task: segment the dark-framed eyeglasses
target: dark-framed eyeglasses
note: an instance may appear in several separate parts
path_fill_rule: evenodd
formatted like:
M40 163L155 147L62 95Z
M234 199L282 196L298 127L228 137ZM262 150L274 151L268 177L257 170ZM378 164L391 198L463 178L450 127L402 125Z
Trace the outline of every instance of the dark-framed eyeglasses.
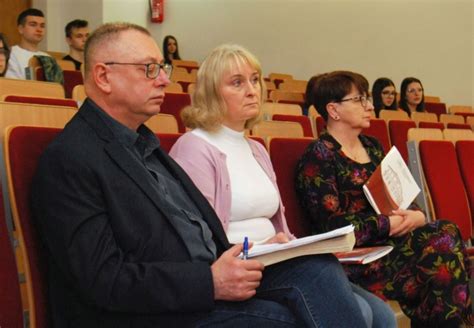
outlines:
M164 71L168 78L172 75L171 74L173 68L171 64L147 63L148 64L140 63L131 63L111 62L106 62L105 65L134 65L145 66L145 73L147 78L152 79L156 79L159 75L161 68Z
M352 101L356 102L360 101L362 107L366 108L368 103L368 102L372 103L372 97L368 96L355 96L353 97L337 101L335 102L340 103L348 101Z

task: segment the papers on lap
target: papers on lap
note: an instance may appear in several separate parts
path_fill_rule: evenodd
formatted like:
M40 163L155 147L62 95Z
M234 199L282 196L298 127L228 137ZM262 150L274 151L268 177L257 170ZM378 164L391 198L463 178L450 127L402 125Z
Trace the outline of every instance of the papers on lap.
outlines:
M380 164L376 169L363 187L363 190L367 199L378 215L379 214L390 215L394 209L407 209L418 194L420 190L402 157L396 147L392 147Z
M375 246L373 247L366 247L354 248L352 251L339 253L335 253L336 257L338 258L341 263L350 264L366 264L377 260L391 252L393 248L392 246Z
M345 227L330 231L326 233L319 234L301 238L295 239L287 243L279 244L274 244L254 245L248 252L248 259L257 259L265 265L269 265L289 259L301 256L319 254L351 251L355 245L354 226L350 225ZM240 258L243 258L241 253Z

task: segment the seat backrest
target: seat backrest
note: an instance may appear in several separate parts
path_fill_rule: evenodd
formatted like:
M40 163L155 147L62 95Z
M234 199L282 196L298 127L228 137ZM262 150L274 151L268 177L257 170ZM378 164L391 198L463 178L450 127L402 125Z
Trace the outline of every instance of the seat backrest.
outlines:
M422 128L410 128L408 131L408 141L435 140L443 140L443 133L442 131L438 129Z
M173 115L169 114L161 114L161 113L151 117L145 124L155 133L179 133L178 127L178 123L176 119Z
M7 128L5 139L5 158L11 209L16 230L25 270L26 289L30 318L30 327L49 327L47 280L46 274L47 262L44 251L32 221L30 209L30 196L31 184L40 156L51 141L57 136L61 129L19 126Z
M428 122L438 122L438 118L436 114L432 113L424 112L412 112L411 115L411 119L417 123L421 121Z
M440 122L445 123L464 123L464 119L462 116L458 115L447 114L443 114L441 115L440 116Z
M443 132L443 136L445 140L449 140L450 141L455 142L459 140L474 140L474 134L472 130L460 129L444 129ZM474 159L473 162L474 164Z
M270 73L269 76L270 80L273 81L276 79L281 80L292 80L293 78L293 76L289 74L281 73Z
M267 137L272 137L295 138L300 138L304 137L303 128L299 123L294 122L272 121L262 121L254 126L252 129L252 135L266 138Z
M308 82L304 80L286 80L280 84L279 87L280 90L285 91L301 93L305 93L306 91L307 84Z
M180 113L183 108L190 105L191 103L190 95L185 93L167 93L164 101L161 107L160 113L165 114L169 114L174 115L178 123L178 129L180 133L184 133L186 130L181 118Z
M468 113L472 113L473 111L473 107L468 105L452 105L448 107L448 112L452 114L457 113L461 113L465 112Z
M160 142L160 147L168 154L174 144L179 138L182 134L178 133L163 133L159 132L161 133L156 133L156 136L159 138Z
M466 123L467 124L459 123L447 123L446 126L447 129L460 129L471 130L471 125Z
M409 120L390 120L388 123L390 138L392 146L396 146L406 163L408 163L409 159L407 146L408 136L408 130L412 128L416 128L416 122Z
M74 67L73 69L67 70L63 70L64 82L64 86L65 94L66 98L72 98L73 91L75 86L84 84L83 76L81 71L74 70ZM64 62L73 63L70 61L66 61Z
M272 116L272 120L277 121L284 121L295 122L299 123L302 127L303 129L304 137L314 137L313 132L309 118L307 116L299 115L300 116L293 115L289 115L277 114Z
M82 102L86 99L87 95L86 94L84 85L77 85L73 88L72 93L72 99L73 99L78 102Z
M437 102L426 102L426 96L425 98L425 111L427 112L436 114L438 117L443 114L446 114L447 111L445 103Z
M298 237L308 236L311 232L309 220L305 220L303 211L299 204L296 194L295 183L295 169L298 162L307 147L313 140L309 138L298 139L286 138L272 138L270 141L270 156L272 163L275 172L280 193L285 210L285 214L290 231Z
M474 140L461 140L456 142L455 146L459 165L461 172L461 174L467 194L470 206L471 212L471 217L474 219L474 160Z
M44 97L65 98L64 88L61 84L57 83L40 81L30 80L24 80L4 78L0 78L0 96L12 94L18 95L37 96Z
M318 138L326 129L326 122L322 116L316 116L314 119L314 124L317 134Z
M293 115L300 116L302 115L302 111L300 106L295 104L286 104L280 103L266 102L262 104L262 108L261 109L266 117L269 118L276 114Z
M391 142L390 144L388 129L385 120L381 119L371 119L370 122L370 127L368 128L363 129L362 133L374 137L379 141L383 148L385 153L388 153L391 147Z
M419 142L419 152L425 178L431 195L436 216L437 219L447 219L455 223L459 226L463 240L469 240L471 236L472 222L465 188L461 176L460 170L457 159L455 148L452 142L441 140L423 140Z
M436 96L424 95L424 98L425 102L438 103L441 101L440 97Z
M384 110L386 109L379 111L379 118L384 120L388 122L388 121L393 120L410 120L410 118L406 112L399 110Z
M176 82L170 82L165 88L165 93L183 93L183 89L180 83Z
M427 122L421 121L419 122L418 123L418 128L427 128L438 129L443 130L445 126L444 125L443 123L439 122Z
M270 92L269 99L273 101L273 102L288 101L292 101L300 103L304 103L304 94L300 92L295 92L283 91L278 89Z
M0 325L4 327L23 328L23 323L22 304L18 276L18 272L15 260L13 249L11 244L4 210L4 206L2 194L2 188L0 188L0 281L1 285L0 290Z
M61 98L41 97L36 97L20 95L7 95L3 96L1 100L5 102L22 103L37 104L50 105L59 106L63 106L77 108L77 102L72 99Z
M0 131L4 131L5 127L12 125L32 125L39 126L63 128L68 121L77 113L77 109L72 107L32 104L12 103L0 102Z

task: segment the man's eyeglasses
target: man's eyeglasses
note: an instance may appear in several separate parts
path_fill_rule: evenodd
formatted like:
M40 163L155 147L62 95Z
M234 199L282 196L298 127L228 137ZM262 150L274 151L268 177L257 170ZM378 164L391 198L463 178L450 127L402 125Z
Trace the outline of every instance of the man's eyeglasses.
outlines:
M366 108L368 103L368 102L372 103L372 99L371 97L363 96L356 96L350 98L344 99L337 101L336 102L340 103L348 101L352 101L356 102L360 101L362 107Z
M396 96L397 94L396 92L386 91L382 91L382 95L387 96Z
M168 64L150 63L146 64L140 63L130 63L110 62L106 62L105 65L134 65L145 66L146 70L145 68L146 77L150 79L156 79L159 75L161 68L164 71L168 78L170 77L172 70L172 65Z

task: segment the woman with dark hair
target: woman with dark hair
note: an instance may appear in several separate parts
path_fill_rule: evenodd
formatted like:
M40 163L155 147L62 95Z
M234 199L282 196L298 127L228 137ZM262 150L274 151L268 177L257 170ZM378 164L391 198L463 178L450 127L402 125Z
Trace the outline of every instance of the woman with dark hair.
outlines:
M7 42L5 37L3 33L0 33L0 77L4 77L8 66L8 62L10 50Z
M337 71L325 75L317 81L314 90L314 106L327 122L327 131L309 145L299 162L296 171L296 192L307 218L311 221L313 233L320 233L351 224L355 226L356 246L392 245L393 251L379 260L365 265L349 265L345 267L351 281L370 291L377 293L386 298L398 301L404 313L411 318L411 327L460 327L463 321L468 322L472 313L469 289L469 260L458 227L449 221L439 220L427 223L424 213L413 203L407 210L400 209L384 214L377 214L367 201L363 191L363 186L384 158L383 148L375 138L361 134L362 130L370 126L370 118L373 107L368 96L368 82L361 74L344 71Z
M172 60L181 60L179 53L178 43L175 37L171 35L168 35L164 38L163 43L163 52L164 60L166 64L172 64Z
M423 86L420 80L416 78L412 77L407 77L402 81L400 91L400 96L399 107L403 110L409 115L413 112L425 112L424 91Z
M393 110L397 110L396 90L393 81L387 78L378 78L374 83L372 89L372 94L374 110L377 117L379 117L379 112L384 109Z

